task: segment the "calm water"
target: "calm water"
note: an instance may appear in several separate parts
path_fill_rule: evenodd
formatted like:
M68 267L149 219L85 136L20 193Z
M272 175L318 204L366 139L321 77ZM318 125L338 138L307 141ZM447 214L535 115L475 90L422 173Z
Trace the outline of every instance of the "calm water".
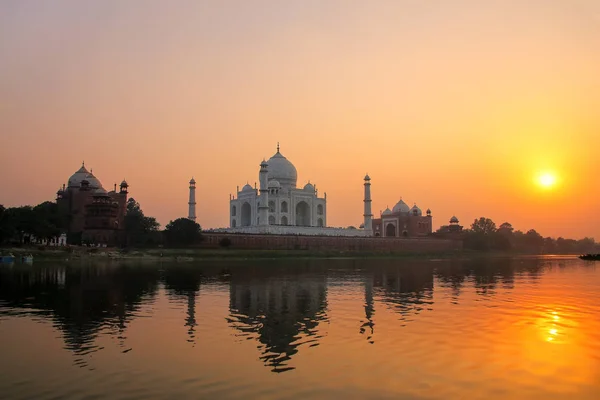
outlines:
M330 398L449 399L600 399L600 264L565 258L461 260L457 261L347 260L204 262L197 264L120 264L115 262L72 264L37 263L33 265L0 266L0 399L33 399L272 398L283 399Z

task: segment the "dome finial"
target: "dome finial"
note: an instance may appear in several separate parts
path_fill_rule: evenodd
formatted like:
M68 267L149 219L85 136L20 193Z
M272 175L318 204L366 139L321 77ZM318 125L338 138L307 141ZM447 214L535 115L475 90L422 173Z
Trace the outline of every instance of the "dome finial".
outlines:
M83 159L82 163L82 167L85 167L85 162Z
M278 141L277 143L277 151L279 154L280 150L280 145Z

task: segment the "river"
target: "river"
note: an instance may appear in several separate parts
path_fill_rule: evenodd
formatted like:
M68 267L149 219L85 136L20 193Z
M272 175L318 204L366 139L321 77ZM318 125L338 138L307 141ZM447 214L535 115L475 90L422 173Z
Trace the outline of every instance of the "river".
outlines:
M88 260L77 263L36 262L32 265L0 265L0 395L1 399L257 399L508 399L599 399L600 391L600 263L585 262L573 257L531 257L523 258L483 258L459 260L407 260L359 259L207 261L188 263L149 263Z

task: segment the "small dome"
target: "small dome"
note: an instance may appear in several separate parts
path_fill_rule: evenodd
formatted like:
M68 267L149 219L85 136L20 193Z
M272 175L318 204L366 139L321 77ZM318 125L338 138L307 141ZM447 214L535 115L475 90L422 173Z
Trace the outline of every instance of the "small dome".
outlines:
M455 223L455 224L459 223L459 221L457 217L456 216L452 216L450 220L450 223Z
M365 181L370 181L371 179L369 175L367 173L364 178Z
M388 215L392 214L392 211L388 208L390 207L386 208L383 212L382 215Z
M315 190L314 186L313 186L310 182L306 184L303 189L306 191L314 192Z
M429 209L426 210L427 215L431 215L431 210Z
M253 190L252 186L247 183L247 184L243 186L242 191L243 192L251 191Z
M191 184L195 184L196 182L194 178L193 178L188 182Z
M280 188L281 185L280 184L277 180L270 180L268 183L268 188Z
M402 200L401 200L393 207L392 212L395 213L407 213L410 211L410 207Z
M94 191L94 196L107 196L108 194L106 190L102 188L99 188Z
M411 209L410 211L411 215L415 215L416 214L418 216L422 216L422 212L420 208L415 204Z
M79 170L77 170L68 180L68 182L67 186L70 187L78 187L81 185L81 181L83 181L88 176L89 172L86 168L84 164L83 163Z
M128 184L125 179L121 182L120 186L123 187L128 187Z

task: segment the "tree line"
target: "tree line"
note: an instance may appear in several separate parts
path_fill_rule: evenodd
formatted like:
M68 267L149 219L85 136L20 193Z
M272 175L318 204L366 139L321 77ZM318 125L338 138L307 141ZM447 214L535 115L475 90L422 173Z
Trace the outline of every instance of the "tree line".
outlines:
M60 213L58 203L47 201L35 206L5 207L0 204L0 245L14 244L21 245L25 243L27 237L50 241L68 232L69 217ZM154 217L146 216L138 203L133 197L127 201L124 219L124 233L118 245L122 247L155 247L160 245L179 246L193 245L202 241L201 225L186 218L179 218L169 222L164 230L160 230L160 225ZM83 244L80 235L73 235L68 240L69 244L79 245Z
M526 232L515 230L511 224L507 222L502 223L499 227L489 218L482 217L473 221L470 227L463 232L463 245L465 249L484 251L511 251L521 253L548 254L560 254L589 253L600 252L600 243L596 243L593 238L585 238L578 240L571 239L544 237L535 230L531 229Z

